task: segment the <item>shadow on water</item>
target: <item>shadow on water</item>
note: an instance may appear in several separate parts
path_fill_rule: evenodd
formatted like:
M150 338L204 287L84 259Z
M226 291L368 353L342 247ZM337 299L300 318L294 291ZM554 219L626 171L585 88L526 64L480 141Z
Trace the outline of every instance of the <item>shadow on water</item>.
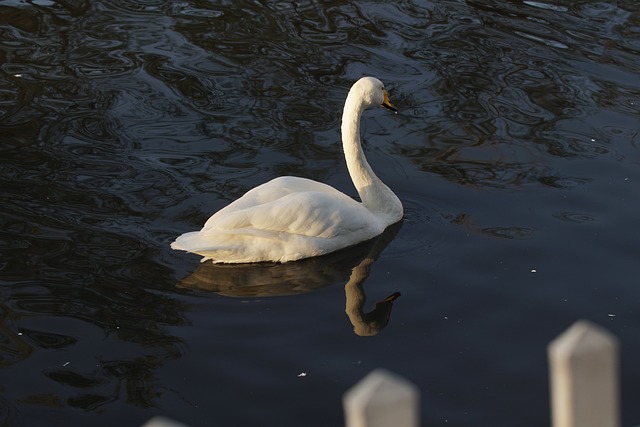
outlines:
M364 283L368 277L371 266L390 242L395 238L402 225L402 221L388 227L380 236L360 244L323 256L285 263L229 264L216 264L209 261L203 263L191 274L178 283L177 287L217 293L224 296L245 298L250 297L270 297L302 294L345 281L346 311L357 335L366 336L376 335L386 326L390 318L393 302L400 296L400 292L396 292L375 304L373 310L365 312L366 295L364 289Z

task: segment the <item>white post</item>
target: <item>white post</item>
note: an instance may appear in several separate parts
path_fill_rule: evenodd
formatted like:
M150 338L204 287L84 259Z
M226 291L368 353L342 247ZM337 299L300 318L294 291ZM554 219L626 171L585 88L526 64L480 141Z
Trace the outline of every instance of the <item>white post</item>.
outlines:
M550 384L553 427L619 427L618 350L617 338L603 328L584 320L579 320L548 345L548 355L550 366Z
M347 427L418 427L420 423L420 393L416 386L401 377L382 369L377 369L370 373L358 383L346 392L343 398L343 403Z
M186 425L178 422L166 417L160 416L155 416L140 427L189 427Z
M185 424L180 423L169 418L158 415L152 418L140 427L189 427Z

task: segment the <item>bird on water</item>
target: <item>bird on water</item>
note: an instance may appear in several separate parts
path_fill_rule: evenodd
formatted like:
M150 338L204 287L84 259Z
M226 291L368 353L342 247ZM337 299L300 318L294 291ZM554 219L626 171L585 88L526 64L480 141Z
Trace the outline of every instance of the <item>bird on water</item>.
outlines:
M323 255L360 243L378 236L389 226L401 220L403 216L403 207L399 199L375 174L366 159L360 140L360 123L363 112L370 107L381 106L397 113L381 80L373 77L363 77L352 86L347 96L344 106L341 129L344 154L349 173L361 201L357 201L326 184L301 177L282 176L249 190L243 196L212 215L200 231L184 233L171 244L172 249L187 251L203 256L202 261L211 260L215 263L285 262Z

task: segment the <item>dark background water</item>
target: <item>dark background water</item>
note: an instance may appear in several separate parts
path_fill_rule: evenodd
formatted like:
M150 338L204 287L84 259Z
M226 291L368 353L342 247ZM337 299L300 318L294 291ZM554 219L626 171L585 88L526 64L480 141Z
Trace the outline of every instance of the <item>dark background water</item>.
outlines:
M375 367L384 367L407 377L421 388L424 426L540 426L549 424L546 344L576 320L584 317L606 327L620 338L623 425L640 424L640 364L639 225L640 8L635 1L351 1L155 1L8 0L0 2L0 272L0 426L137 425L159 413L193 425L329 426L342 424L341 394ZM406 216L399 231L348 259L319 260L288 269L221 271L198 263L198 257L168 248L175 236L200 227L209 215L256 185L284 173L322 180L354 196L341 153L339 128L342 103L351 84L365 74L384 81L401 114L369 111L363 123L368 158L376 172L403 200ZM387 327L370 337L358 336L345 312L345 299L359 289L367 294L366 312L385 296L401 291ZM369 251L378 261L361 265L349 274Z

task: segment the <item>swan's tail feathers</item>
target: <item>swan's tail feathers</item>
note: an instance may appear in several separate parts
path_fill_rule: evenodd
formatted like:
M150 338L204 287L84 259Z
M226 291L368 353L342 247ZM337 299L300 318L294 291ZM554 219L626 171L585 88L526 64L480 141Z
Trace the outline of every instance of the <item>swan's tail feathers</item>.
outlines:
M203 256L201 263L210 259L217 263L223 260L226 260L222 262L236 262L238 261L233 261L235 253L230 247L220 244L216 244L211 240L211 236L201 232L197 231L195 232L187 232L180 236L170 245L172 249L186 251Z
M182 236L177 237L175 241L171 243L171 248L175 250L192 251L199 248L202 244L199 232L189 232L181 235Z
M210 252L223 251L229 248L213 244L210 237L203 233L197 231L195 232L187 232L178 237L175 241L171 243L171 248L175 250L180 250L200 254L204 252Z

